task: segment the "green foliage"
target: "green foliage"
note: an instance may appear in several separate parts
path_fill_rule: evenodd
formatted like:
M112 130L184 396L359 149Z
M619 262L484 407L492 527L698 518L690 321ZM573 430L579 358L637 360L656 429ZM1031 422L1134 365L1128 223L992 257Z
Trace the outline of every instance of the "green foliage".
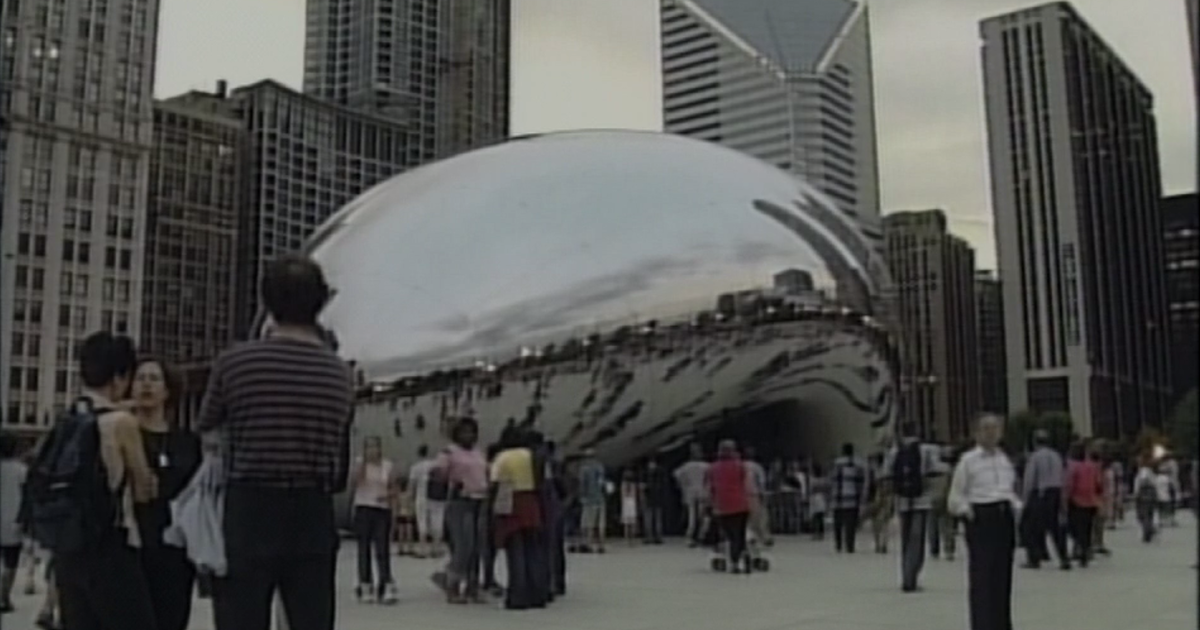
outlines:
M1013 453L1021 453L1030 449L1034 432L1040 429L1045 430L1049 434L1051 447L1064 452L1072 442L1074 435L1074 427L1072 419L1068 414L1060 412L1050 412L1039 414L1026 409L1010 417L1005 425L1004 443Z
M1198 398L1198 392L1195 388L1186 394L1171 413L1166 424L1166 432L1171 449L1178 454L1188 458L1196 457L1198 447L1197 443L1200 438L1200 410Z

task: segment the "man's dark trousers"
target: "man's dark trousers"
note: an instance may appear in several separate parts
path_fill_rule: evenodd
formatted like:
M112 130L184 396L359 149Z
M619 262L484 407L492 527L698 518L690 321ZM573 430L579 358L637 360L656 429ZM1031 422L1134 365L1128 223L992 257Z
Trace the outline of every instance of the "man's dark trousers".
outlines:
M226 576L214 582L214 617L216 630L269 630L273 597L278 592L291 630L333 630L335 626L335 581L337 542L332 496L319 489L281 489L230 485L226 492L224 532L228 567Z
M840 508L834 510L834 524L835 547L838 552L845 550L850 553L854 553L856 549L856 539L859 526L859 508Z
M1027 534L1029 539L1022 541L1026 549L1028 565L1036 566L1050 558L1046 543L1046 536L1050 536L1060 563L1070 564L1066 541L1066 534L1061 519L1063 509L1061 488L1048 488L1034 493L1030 498L1030 503L1027 507L1029 518Z

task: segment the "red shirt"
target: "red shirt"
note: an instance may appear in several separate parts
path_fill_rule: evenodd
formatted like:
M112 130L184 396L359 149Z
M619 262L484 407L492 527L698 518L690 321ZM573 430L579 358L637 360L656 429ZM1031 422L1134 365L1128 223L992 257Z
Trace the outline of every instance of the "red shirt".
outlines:
M1104 487L1103 474L1098 463L1091 461L1071 461L1068 467L1067 480L1070 502L1080 507L1091 508L1100 508Z
M743 463L738 459L723 459L716 462L709 468L709 480L713 496L713 505L714 513L719 516L750 512L749 498L747 490L747 472Z

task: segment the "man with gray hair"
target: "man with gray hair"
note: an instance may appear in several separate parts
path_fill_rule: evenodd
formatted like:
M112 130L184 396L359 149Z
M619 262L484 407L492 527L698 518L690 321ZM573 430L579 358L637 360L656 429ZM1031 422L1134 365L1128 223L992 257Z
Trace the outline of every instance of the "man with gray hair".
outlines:
M1013 627L1011 611L1012 568L1016 534L1016 514L1023 507L1015 492L1016 478L1014 466L999 446L1003 423L999 416L989 414L979 417L976 428L977 446L962 456L953 473L948 499L949 510L965 520L968 561L969 630L1009 630Z
M1033 434L1034 448L1026 463L1023 478L1023 494L1028 514L1028 540L1024 540L1027 556L1026 568L1037 569L1043 561L1049 560L1049 553L1046 546L1046 535L1051 536L1062 570L1070 570L1071 566L1066 544L1066 536L1062 521L1065 508L1063 488L1065 466L1061 455L1050 446L1048 432L1039 429Z

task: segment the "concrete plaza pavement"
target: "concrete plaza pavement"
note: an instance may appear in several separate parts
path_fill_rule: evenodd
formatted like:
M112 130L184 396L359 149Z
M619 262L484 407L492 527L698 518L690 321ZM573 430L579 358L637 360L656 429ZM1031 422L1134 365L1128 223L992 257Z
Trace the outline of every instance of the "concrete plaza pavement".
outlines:
M772 572L742 577L709 572L706 552L684 549L678 542L662 547L630 547L613 543L607 555L570 556L569 595L545 611L507 612L492 606L449 607L435 592L427 576L440 565L435 560L394 559L402 600L397 606L358 605L354 600L354 548L349 542L343 549L339 566L339 630L394 630L401 627L428 630L528 630L529 624L557 630L711 630L962 630L966 627L965 556L952 561L928 559L922 579L924 592L903 595L898 588L898 556L871 553L869 536L861 536L858 555L835 555L831 542L784 537L770 553ZM1178 630L1197 627L1196 523L1188 514L1177 528L1167 529L1158 544L1142 545L1132 523L1107 534L1114 555L1087 569L1064 573L1050 566L1037 571L1016 569L1014 588L1014 625L1017 630ZM41 598L16 595L17 612L0 619L0 628L19 630L32 628L33 613ZM210 602L198 599L191 630L212 630Z

